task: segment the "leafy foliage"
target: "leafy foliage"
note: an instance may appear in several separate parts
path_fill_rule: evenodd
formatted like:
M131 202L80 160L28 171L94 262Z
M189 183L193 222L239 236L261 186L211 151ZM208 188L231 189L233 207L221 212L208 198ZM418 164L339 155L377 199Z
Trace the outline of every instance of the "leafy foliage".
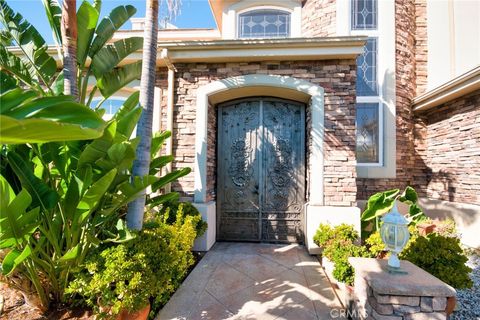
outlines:
M414 233L406 247L399 256L402 259L408 260L448 284L458 289L468 288L472 287L473 283L468 274L473 270L466 265L468 259L460 245L460 238L443 235L435 232L424 236Z
M202 220L200 212L196 208L192 203L188 202L180 202L176 200L171 200L164 203L161 211L160 212L160 217L165 220L169 224L175 224L179 216L179 213L181 213L181 218L185 220L185 217L190 216L194 217L197 222L195 226L197 237L201 236L206 232L208 225L205 221Z
M106 124L98 114L89 108L73 101L71 97L66 96L46 97L36 97L36 93L33 90L25 91L18 87L0 94L0 144L41 143L46 142L91 139L100 137Z
M330 224L320 224L320 225L316 232L313 239L316 244L321 247L325 247L330 241L338 239L344 241L350 241L352 242L358 239L358 232L354 229L352 225L347 224L343 223L333 228Z
M77 48L77 54L78 78L80 103L89 106L98 88L103 95L104 100L132 81L140 78L141 70L141 61L120 65L124 58L141 48L144 40L139 37L118 40L110 43L114 34L136 13L136 9L131 5L119 6L113 9L110 14L99 22L100 8L100 1L96 1L92 4L83 0L77 12L77 27L78 31ZM59 94L63 78L62 72L57 72L57 65L44 40L38 31L18 13L14 12L8 5L5 0L0 0L0 21L3 25L4 29L1 34L2 41L11 41L20 48L23 56L19 57L3 46L0 49L0 67L27 88L36 92L38 96L50 96ZM57 45L57 51L62 57L60 29L61 8L57 0L43 0L43 5ZM92 74L95 79L93 88L87 87ZM91 58L91 64L87 64L87 57Z
M365 241L365 245L372 258L377 258L383 253L381 252L385 252L385 244L384 244L380 234L377 230L377 232L371 234Z
M399 189L395 189L377 193L371 196L368 200L365 209L361 215L362 231L362 238L367 238L372 233L379 229L381 220L380 221L381 216L390 211L397 200L404 203L409 206L409 212L407 218L410 222L410 224L414 225L426 219L426 217L422 210L417 204L418 196L415 190L411 187L407 186L401 195Z
M198 223L198 217L186 215L179 210L174 224L169 224L164 221L157 219L146 224L144 230L140 231L134 240L115 246L102 246L88 257L86 261L86 269L75 274L75 280L71 282L67 292L73 299L80 296L102 316L114 316L124 309L131 311L139 310L152 300L153 310L158 310L158 307L166 303L171 295L180 284L194 260L191 251L191 247L196 236L195 227ZM98 306L97 297L101 297L100 304L106 308L109 312L102 312Z
M5 146L1 155L0 168L3 179L10 188L5 187L6 192L2 199L13 192L21 203L26 215L30 218L36 212L34 224L27 235L28 239L19 244L17 235L12 237L10 230L19 230L21 224L16 219L14 208L2 206L0 216L5 218L0 237L2 247L13 252L3 264L8 266L4 271L4 275L9 275L15 271L27 277L35 286L43 306L47 307L51 296L56 302L62 299L64 289L70 280L72 270L81 265L89 252L102 243L121 243L132 238L122 219L127 204L146 188L159 182L168 183L191 170L174 171L167 177L158 177L153 174L131 179L131 174L138 138L130 138L139 115L138 94L134 94L108 124L101 137L93 140ZM47 102L58 97L39 98ZM14 103L2 105L7 111ZM59 97L69 104L70 97ZM159 174L159 168L152 168L152 172ZM157 151L162 147L155 145ZM20 252L25 254L16 256Z

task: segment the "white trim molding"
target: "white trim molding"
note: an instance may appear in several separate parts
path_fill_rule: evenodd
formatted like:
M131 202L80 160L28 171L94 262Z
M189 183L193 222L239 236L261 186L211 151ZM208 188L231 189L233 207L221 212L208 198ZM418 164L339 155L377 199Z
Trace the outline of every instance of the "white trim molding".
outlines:
M238 38L238 18L239 14L251 11L265 9L275 9L289 12L291 15L291 22L290 37L301 37L301 2L293 0L273 1L250 0L248 1L240 1L228 6L223 7L221 28L222 38L225 39L233 39Z
M480 65L467 72L417 97L413 101L413 112L421 112L445 103L459 97L463 96L476 90L480 89Z
M207 135L208 113L209 97L222 92L236 88L253 87L266 87L281 88L299 91L304 93L310 96L311 112L311 119L312 123L311 134L312 143L309 156L310 184L310 204L323 205L323 174L324 152L323 144L324 138L324 88L307 81L286 76L255 74L233 77L215 81L201 87L197 90L196 128L194 180L195 182L194 203L203 203L207 202Z
M351 12L351 1L337 1L337 13L336 18L337 32L337 36L367 36L373 38L377 38L377 71L378 95L370 97L357 96L357 103L374 102L379 104L379 114L383 114L383 121L379 121L382 127L379 131L383 131L382 144L382 162L375 164L357 164L357 178L394 178L396 175L396 112L395 107L396 103L395 76L395 5L393 1L378 1L378 18L377 29L373 30L351 30L350 26Z

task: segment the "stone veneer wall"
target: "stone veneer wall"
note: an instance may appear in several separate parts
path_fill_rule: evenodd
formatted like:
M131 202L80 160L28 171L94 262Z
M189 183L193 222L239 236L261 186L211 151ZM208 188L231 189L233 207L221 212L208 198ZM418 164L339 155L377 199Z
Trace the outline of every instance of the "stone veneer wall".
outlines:
M419 115L416 125L416 149L417 159L415 169L415 184L421 195L433 199L467 203L480 205L480 89L472 93L431 109Z
M416 20L415 11L415 0L395 0L395 13L396 37L395 41L396 53L396 66L395 73L396 83L395 87L396 91L396 178L372 179L357 179L358 197L359 200L367 199L371 194L393 188L402 188L413 183L412 169L415 163L413 129L414 131L414 116L412 111L411 102L415 96L416 88L415 68L416 64L415 45Z
M336 36L336 0L307 0L303 2L302 13L302 35L305 37L311 37L315 36L317 37Z
M415 73L416 81L416 96L423 94L427 89L428 72L427 68L428 50L427 25L427 0L415 0L415 22L416 26L415 33L415 45L416 75Z
M174 129L172 134L173 140L173 149L175 158L174 169L187 166L194 168L195 152L195 131L196 99L197 89L202 86L214 81L235 76L251 74L266 74L288 76L308 81L325 88L325 98L324 179L325 191L324 195L325 205L353 206L356 200L355 129L355 92L356 66L354 60L327 60L319 61L224 63L209 64L205 63L176 64L175 86ZM216 136L215 111L212 107L209 111L208 153L208 194L209 200L215 199L215 166L215 144ZM184 199L192 199L194 188L194 174L192 173L172 185L172 189L181 193ZM160 68L157 78L157 85L167 88L165 81L167 71ZM166 111L163 104L162 114Z

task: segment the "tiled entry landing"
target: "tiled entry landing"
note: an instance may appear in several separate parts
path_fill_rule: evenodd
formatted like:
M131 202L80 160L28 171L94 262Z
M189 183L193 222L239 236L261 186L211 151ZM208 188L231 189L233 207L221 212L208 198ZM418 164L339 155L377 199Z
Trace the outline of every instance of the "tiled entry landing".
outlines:
M331 309L333 316L338 315L341 307L323 272L317 259L309 255L304 247L295 244L283 245L244 243L216 243L194 269L156 318L161 320L174 319L207 319L211 320L232 319L289 319L293 320L312 319L331 319Z

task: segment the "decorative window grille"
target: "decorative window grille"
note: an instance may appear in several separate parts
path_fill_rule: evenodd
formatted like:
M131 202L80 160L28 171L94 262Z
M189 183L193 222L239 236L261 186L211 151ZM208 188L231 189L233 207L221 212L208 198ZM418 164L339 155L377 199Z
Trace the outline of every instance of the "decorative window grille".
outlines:
M357 57L357 80L356 84L357 96L378 96L377 81L377 38L369 38L364 47L364 53Z
M291 21L290 13L278 10L256 10L247 12L239 15L239 21L238 32L239 38L281 38L290 36L290 19Z
M380 122L379 105L376 103L357 103L356 116L356 128L357 132L356 137L356 155L358 163L373 163L375 164L380 162Z
M351 30L362 30L377 29L377 0L351 0Z

